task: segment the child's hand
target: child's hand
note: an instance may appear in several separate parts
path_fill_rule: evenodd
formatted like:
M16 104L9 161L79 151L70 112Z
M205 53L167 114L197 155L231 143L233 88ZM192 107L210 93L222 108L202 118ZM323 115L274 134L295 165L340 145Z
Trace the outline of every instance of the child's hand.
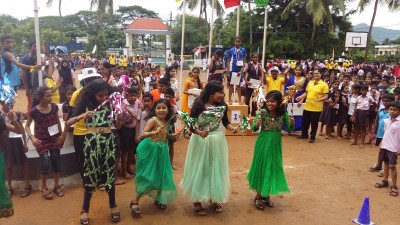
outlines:
M200 131L199 135L203 138L206 138L207 137L209 132L205 130L201 131Z
M88 112L84 113L84 118L87 119L92 117L93 115L93 111L86 111Z
M141 141L140 140L139 136L136 136L135 139L136 144L137 144Z
M161 132L162 128L160 127L158 127L154 132L153 130L153 134L159 134Z
M62 147L65 141L67 135L68 134L63 132L57 139L55 144L57 145L55 146L59 146Z
M290 121L289 122L291 126L294 126L295 121L293 116L290 116Z
M24 147L24 153L27 153L29 149L28 148L27 144L25 142Z
M233 127L229 130L231 130L232 134L236 134L237 132L237 127Z
M35 138L35 137L32 136L32 145L33 143L34 147L38 148L39 146L40 148L41 142L40 140Z
M7 113L8 120L9 119L11 121L16 121L17 117L15 112L11 110Z
M259 117L256 122L256 126L259 127L261 124L261 117Z
M176 139L181 135L178 133L173 133L172 136Z
M354 123L355 121L355 117L353 116L351 116L350 121Z

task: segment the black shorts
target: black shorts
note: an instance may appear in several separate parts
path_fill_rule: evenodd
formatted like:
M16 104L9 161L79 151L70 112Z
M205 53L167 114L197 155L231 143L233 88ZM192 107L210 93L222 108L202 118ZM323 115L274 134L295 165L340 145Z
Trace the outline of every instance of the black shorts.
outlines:
M135 139L135 128L129 128L122 126L121 127L118 131L120 137L121 147L121 152L124 152L135 151L136 146Z
M368 125L368 110L357 110L354 112L355 116L355 127L367 130L366 129Z
M397 163L397 152L392 152L388 150L382 148L379 153L379 161L382 161L386 163L389 163L389 165L396 165Z

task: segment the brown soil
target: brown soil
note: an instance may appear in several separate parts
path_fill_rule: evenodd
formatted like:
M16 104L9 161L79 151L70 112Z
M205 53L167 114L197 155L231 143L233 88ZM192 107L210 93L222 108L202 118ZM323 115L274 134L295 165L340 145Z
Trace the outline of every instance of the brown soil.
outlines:
M166 211L160 211L149 197L144 197L140 203L142 214L141 218L132 218L128 205L135 193L134 180L130 180L125 184L117 187L116 193L118 206L121 212L121 224L210 224L232 224L236 225L251 224L304 224L308 225L321 224L351 224L351 220L357 217L365 197L369 195L370 199L371 220L380 224L390 225L399 224L400 219L399 208L399 198L389 196L389 188L377 189L373 187L375 183L381 180L376 174L366 170L377 162L377 147L369 146L363 149L356 146L350 146L349 140L326 139L318 136L315 144L310 144L304 140L298 140L292 136L283 136L283 159L287 180L291 190L290 194L275 196L271 196L276 206L259 212L253 205L254 192L249 189L246 177L251 161L256 136L228 136L231 189L230 201L224 205L222 214L215 214L207 207L208 216L200 217L195 215L190 201L184 197L178 188L179 195L177 199L168 205ZM48 201L44 200L39 191L26 198L12 197L15 208L15 215L8 219L0 220L1 225L50 225L79 224L79 212L81 208L83 193L82 187L78 185L65 188L65 196ZM106 193L97 191L92 198L90 215L92 224L111 224L108 206L108 198ZM176 144L175 155L175 166L179 169L174 171L174 178L177 185L181 181L188 142L188 139L180 138ZM17 108L24 109L24 105L18 100L19 104Z

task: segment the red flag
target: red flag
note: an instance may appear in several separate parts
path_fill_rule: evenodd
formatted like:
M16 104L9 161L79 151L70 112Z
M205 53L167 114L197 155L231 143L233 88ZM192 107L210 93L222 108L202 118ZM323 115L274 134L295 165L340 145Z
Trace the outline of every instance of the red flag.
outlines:
M225 9L226 8L231 8L229 7L239 6L240 4L240 0L224 0Z

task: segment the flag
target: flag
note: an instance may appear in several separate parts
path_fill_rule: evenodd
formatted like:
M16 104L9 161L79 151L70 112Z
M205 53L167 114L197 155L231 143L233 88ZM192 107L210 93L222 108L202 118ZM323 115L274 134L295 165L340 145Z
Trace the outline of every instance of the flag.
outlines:
M93 49L92 51L92 55L93 53L94 55L97 50L97 44L96 44Z
M240 4L240 0L224 0L225 9L226 8L231 8L229 7L239 6Z
M269 5L269 0L254 0L255 3L257 7L264 7L268 5Z
M196 50L195 55L198 56L201 52L201 48L200 47Z

